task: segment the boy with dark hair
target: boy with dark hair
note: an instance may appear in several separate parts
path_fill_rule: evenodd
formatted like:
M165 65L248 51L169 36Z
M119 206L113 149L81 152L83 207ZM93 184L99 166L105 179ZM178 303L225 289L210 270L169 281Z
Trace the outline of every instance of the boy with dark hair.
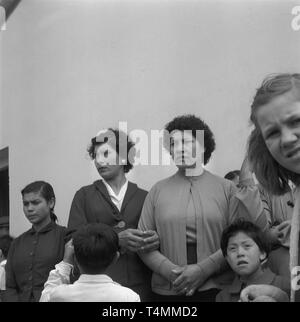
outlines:
M7 257L10 246L13 240L14 239L10 236L8 235L4 235L0 237L0 293L6 289L5 284L6 284L6 280L5 276L6 276L5 272L5 268L6 262Z
M118 235L109 225L100 224L90 224L82 227L73 235L73 239L66 244L64 257L63 261L56 265L54 270L51 271L48 279L44 287L40 301L43 302L140 302L139 295L134 292L130 289L122 286L114 281L105 273L108 267L116 262L119 256L118 247ZM77 281L70 285L70 280L69 276L73 268L74 261L76 261L81 274Z
M217 295L216 300L218 302L237 302L240 297L240 293L244 287L254 284L269 284L277 287L288 293L290 285L289 279L275 275L269 268L265 268L264 265L266 262L269 251L269 247L262 232L257 226L250 222L242 220L238 220L224 230L221 239L221 249L224 256L231 268L235 272L236 276L232 284L226 287Z

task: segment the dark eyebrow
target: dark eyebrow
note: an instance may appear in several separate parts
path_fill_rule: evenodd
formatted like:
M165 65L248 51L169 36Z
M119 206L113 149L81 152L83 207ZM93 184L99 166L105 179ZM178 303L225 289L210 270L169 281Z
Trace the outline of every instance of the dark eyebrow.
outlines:
M300 118L300 114L293 114L289 116L288 116L286 120L285 121L287 122L292 121L296 119L299 119Z
M36 202L42 200L39 198L31 200L23 200L23 202Z
M268 127L267 127L265 131L263 131L263 135L266 137L275 130L277 130L277 126L276 125L272 125Z
M254 241L253 240L249 238L249 239L242 241L242 244L247 243L254 243Z
M229 243L227 247L233 246L237 246L237 243Z
M244 240L240 243L253 242L255 241L251 238L248 238ZM233 245L239 245L236 243L228 243L228 246Z

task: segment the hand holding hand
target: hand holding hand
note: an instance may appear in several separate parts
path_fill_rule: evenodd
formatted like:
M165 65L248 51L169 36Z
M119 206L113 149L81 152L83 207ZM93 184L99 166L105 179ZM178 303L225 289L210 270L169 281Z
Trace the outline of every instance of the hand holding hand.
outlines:
M141 249L144 245L144 232L137 229L134 229L130 228L123 231L119 232L118 237L119 235L119 244L121 248L134 252L136 252Z
M192 264L190 265L186 265L182 270L180 274L175 280L173 283L173 287L176 292L181 295L181 294L185 294L189 296L193 295L197 288L203 284L206 279L202 272L201 267L196 264ZM179 269L178 272L180 272Z
M275 244L281 241L279 240L284 237L285 231L287 234L287 231L290 227L290 221L285 221L275 226L272 226L269 231L268 234L271 243L274 244Z
M291 229L291 220L287 220L282 222L277 226L279 233L279 237L282 237L282 235L284 232L285 231L289 229Z
M181 275L185 268L185 267L177 266L171 271L169 279L172 284L176 281L175 280Z
M140 249L140 251L145 252L153 251L154 250L158 249L160 244L158 234L155 232L157 231L149 230L143 232L144 239L143 240L143 244Z
M278 228L278 226L274 226L270 228L268 232L268 238L270 243L273 244L277 244L279 240L280 234L281 234Z

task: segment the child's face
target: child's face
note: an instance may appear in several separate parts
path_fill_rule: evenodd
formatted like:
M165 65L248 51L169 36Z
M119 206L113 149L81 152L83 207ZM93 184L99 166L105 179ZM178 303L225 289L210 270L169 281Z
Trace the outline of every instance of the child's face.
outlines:
M276 97L267 104L260 107L257 112L257 120L263 136L266 145L275 160L285 168L296 173L300 174L300 95L299 90L292 90L284 94Z
M36 225L43 224L41 223L46 222L50 220L50 218L51 208L54 207L54 201L47 202L47 200L41 196L42 195L38 192L30 192L32 193L28 193L24 194L23 199L23 210L25 215L31 224Z
M266 258L266 254L260 250L258 246L253 239L243 232L238 232L237 234L229 238L227 249L227 254L226 259L234 272L241 276L248 276L256 272L261 266L261 261Z

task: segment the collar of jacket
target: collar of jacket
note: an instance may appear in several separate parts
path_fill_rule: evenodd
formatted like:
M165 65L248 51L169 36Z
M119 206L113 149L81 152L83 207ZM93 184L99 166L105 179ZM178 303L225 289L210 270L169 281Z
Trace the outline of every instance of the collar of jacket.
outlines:
M113 202L112 202L106 187L102 180L98 180L94 182L94 184L96 188L102 195L105 200L111 205L113 212L114 215L117 216L123 213L125 208L128 203L133 197L137 191L138 189L138 185L129 181L128 180L128 185L127 190L125 194L121 209L121 211L118 210L118 209Z
M56 225L56 223L55 222L51 220L51 222L39 231L36 231L32 225L32 227L28 232L31 234L35 234L35 233L39 234L48 232L52 230Z

